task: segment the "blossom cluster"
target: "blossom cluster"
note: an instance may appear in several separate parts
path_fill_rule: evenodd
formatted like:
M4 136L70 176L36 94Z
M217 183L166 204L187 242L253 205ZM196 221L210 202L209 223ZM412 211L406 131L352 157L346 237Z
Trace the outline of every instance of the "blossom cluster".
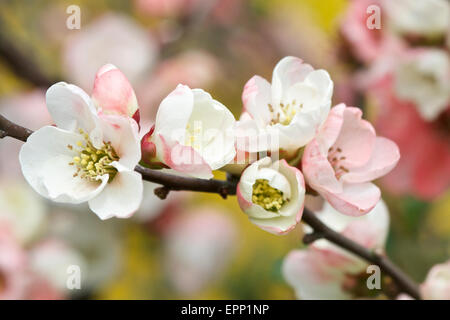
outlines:
M97 72L91 97L80 88L72 84L58 83L48 89L46 96L48 110L56 125L43 127L32 134L22 148L19 156L24 177L40 195L57 202L78 204L84 202L102 219L114 217L125 218L131 216L141 205L143 190L142 176L133 170L138 163L154 169L165 169L181 175L211 180L214 170L224 170L240 176L237 192L238 203L254 225L275 234L283 234L292 230L301 219L305 200L305 192L308 188L321 195L338 211L347 216L361 216L373 209L380 199L380 190L371 181L388 173L401 157L397 147L391 140L377 136L371 124L362 118L362 110L342 104L331 107L334 84L326 70L317 70L297 57L285 57L275 66L271 83L259 76L252 77L243 88L243 111L238 122L228 108L202 89L196 89L180 84L162 101L157 111L155 123L148 132L140 133L140 120L138 103L133 89L123 73L111 64L105 65Z
M379 132L397 143L403 156L397 167L389 176L383 179L384 186L394 193L401 194L411 194L425 200L432 200L441 195L450 187L450 157L448 120L450 112L450 88L448 84L450 80L450 3L445 0L418 1L410 0L391 1L387 0L370 1L366 0L356 0L351 2L341 23L341 33L347 46L347 58L341 62L354 66L347 91L357 91L364 95L368 107L374 106L376 110L374 124ZM366 12L371 5L375 5L379 8L380 22L379 28L371 29L366 26L368 16Z

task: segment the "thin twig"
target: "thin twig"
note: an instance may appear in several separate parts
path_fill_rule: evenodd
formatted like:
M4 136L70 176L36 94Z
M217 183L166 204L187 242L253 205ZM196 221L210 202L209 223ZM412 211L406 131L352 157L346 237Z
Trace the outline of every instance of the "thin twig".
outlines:
M323 223L313 212L305 208L303 214L302 221L306 223L313 229L313 233L305 236L304 243L310 243L321 238L327 239L329 241L364 259L370 263L378 265L382 270L394 280L400 290L408 294L413 298L420 299L419 286L385 256L369 250L330 228ZM220 180L212 179L203 179L183 177L154 170L139 165L134 169L141 174L144 180L163 185L155 191L157 195L164 199L171 190L181 190L203 192L216 193L224 197L236 194L237 179ZM10 121L0 115L0 132L3 131L6 135L25 142L32 131Z

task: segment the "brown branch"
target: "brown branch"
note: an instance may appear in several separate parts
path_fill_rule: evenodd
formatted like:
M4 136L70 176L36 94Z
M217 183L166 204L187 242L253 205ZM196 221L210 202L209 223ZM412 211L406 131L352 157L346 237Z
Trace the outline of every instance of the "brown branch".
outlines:
M376 265L394 280L400 290L408 294L415 299L420 299L420 292L417 284L411 279L391 261L387 256L378 254L362 246L325 225L315 214L307 209L305 209L302 217L302 221L308 224L314 231L310 234L306 234L304 238L304 243L308 244L318 239L323 238L356 255L362 258L368 262Z
M27 139L33 132L32 130L25 128L10 121L1 115L0 116L0 138L3 138L7 136L14 138L21 141L25 142Z
M228 195L234 195L236 192L236 184L225 180L191 178L179 176L162 172L157 170L149 169L139 165L134 169L141 174L144 180L153 182L164 186L164 190L159 189L156 194L163 199L170 190L181 191L192 191L212 193L217 193L224 198Z
M325 239L358 256L370 263L377 265L388 275L394 280L400 290L408 294L413 298L420 299L420 292L417 284L412 280L385 256L381 255L362 246L328 227L311 211L305 208L303 214L302 221L306 223L313 229L313 233L305 235L303 240L305 244L311 243L321 238ZM211 180L183 177L154 170L139 165L134 169L141 174L144 180L163 185L154 192L163 199L172 190L178 190L217 193L223 197L236 194L236 190L237 180L230 178L223 180L209 179ZM13 123L0 115L0 133L4 133L0 137L9 136L25 142L32 131Z

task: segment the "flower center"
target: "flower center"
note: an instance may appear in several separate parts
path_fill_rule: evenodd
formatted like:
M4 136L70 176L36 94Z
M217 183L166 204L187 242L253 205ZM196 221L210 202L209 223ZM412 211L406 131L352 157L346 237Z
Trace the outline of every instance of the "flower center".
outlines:
M292 102L287 104L281 103L275 111L274 107L270 104L268 104L268 107L272 118L270 124L272 125L278 123L282 124L283 125L289 125L292 120L296 114L303 106L303 104L298 104L295 99Z
M99 149L94 147L87 133L80 129L79 132L84 136L84 141L78 141L77 143L78 153L69 164L77 166L77 172L72 176L75 177L79 176L82 178L94 182L98 182L97 177L105 174L109 174L109 182L112 181L118 170L110 164L120 159L117 155L110 142L104 142L103 146ZM71 150L75 147L69 144L67 147Z
M346 159L346 157L342 155L342 149L339 147L333 148L335 147L330 147L328 151L328 160L334 169L336 178L339 179L344 174L349 172L349 170L342 165L341 162L342 161Z
M186 146L190 146L197 150L201 149L201 141L202 129L202 125L201 121L194 121L193 125L192 125L188 123L186 127L185 136L185 144Z
M252 202L261 206L266 210L274 212L278 212L281 206L290 200L283 197L283 192L275 188L271 187L266 179L257 179L253 185Z

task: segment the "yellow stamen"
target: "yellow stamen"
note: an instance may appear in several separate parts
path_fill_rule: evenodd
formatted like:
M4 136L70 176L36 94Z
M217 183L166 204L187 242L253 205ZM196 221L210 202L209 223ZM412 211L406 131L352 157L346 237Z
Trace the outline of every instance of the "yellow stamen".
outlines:
M261 206L266 210L274 212L278 212L281 208L289 199L285 199L283 196L283 192L275 188L271 187L266 179L257 179L253 185L252 202Z
M73 176L74 177L80 176L81 178L96 182L99 175L109 174L109 183L113 179L118 170L110 164L114 161L120 160L110 142L104 142L102 147L99 149L95 148L90 140L89 135L80 129L79 132L84 138L85 142L79 141L75 144L79 147L78 153L69 164L78 166L77 171ZM72 145L67 147L72 151Z

